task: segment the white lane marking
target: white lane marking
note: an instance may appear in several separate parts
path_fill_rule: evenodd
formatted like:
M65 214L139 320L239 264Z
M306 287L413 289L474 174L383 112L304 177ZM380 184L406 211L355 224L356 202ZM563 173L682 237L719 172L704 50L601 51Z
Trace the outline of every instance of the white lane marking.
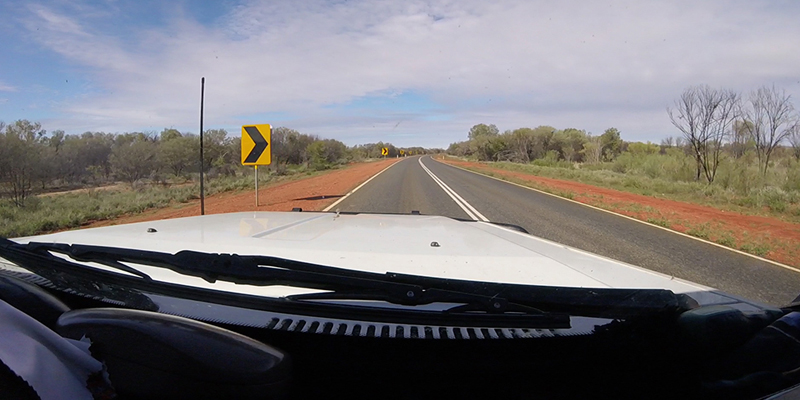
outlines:
M421 156L418 160L420 165L423 169L451 198L471 219L489 222L489 220L484 215L479 212L471 205L446 184L423 164Z
M330 211L334 207L340 203L348 197L364 186L379 175L393 166L400 162L394 162L368 179L364 182L330 205L322 210L324 212Z
M454 202L467 214L469 218L477 221L478 217L468 207L459 200L460 196L459 196L440 179L434 174L422 163L420 158L418 161L420 165L427 174L436 182Z
M453 195L443 183L425 167L423 165L423 170L433 179L436 184L440 186L451 199L467 214L470 219L474 220L478 220L477 216L473 213Z
M479 175L540 193L600 211L607 213L669 232L678 235L708 244L739 254L786 269L791 271L800 273L800 269L742 251L680 232L631 217L608 210L546 192L520 184L466 169L458 166L441 162L434 159L434 161L460 169L464 171Z
M490 221L485 216L476 210L473 206L460 196L460 195L447 185L445 184L443 180L431 172L434 177L439 180L444 187L448 190L460 201L468 208L481 220L486 222Z

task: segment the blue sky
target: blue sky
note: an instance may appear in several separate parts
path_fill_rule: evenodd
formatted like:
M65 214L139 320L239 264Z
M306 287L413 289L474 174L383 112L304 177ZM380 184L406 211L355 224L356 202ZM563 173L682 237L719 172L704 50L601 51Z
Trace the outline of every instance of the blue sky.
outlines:
M387 141L403 146L446 147L449 143L465 139L468 129L476 123L495 123L501 130L547 125L576 128L598 133L611 126L619 128L625 140L657 141L676 132L664 111L689 85L704 84L747 92L763 85L775 85L791 94L800 109L800 3L793 1L609 1L373 1L184 1L174 2L119 0L107 1L54 0L0 2L4 23L0 27L0 121L27 119L41 122L46 129L78 133L86 131L159 131L165 127L197 132L200 77L207 77L205 126L238 134L241 124L268 123L341 140L348 144Z

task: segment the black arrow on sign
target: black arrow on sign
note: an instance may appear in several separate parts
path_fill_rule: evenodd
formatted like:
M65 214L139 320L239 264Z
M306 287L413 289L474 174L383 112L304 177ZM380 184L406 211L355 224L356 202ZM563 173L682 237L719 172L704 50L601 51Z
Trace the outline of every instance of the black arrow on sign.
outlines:
M243 163L254 163L258 161L264 150L268 147L268 143L261 134L259 130L254 126L246 126L244 128L246 132L251 138L255 144L254 148L251 151L245 159Z

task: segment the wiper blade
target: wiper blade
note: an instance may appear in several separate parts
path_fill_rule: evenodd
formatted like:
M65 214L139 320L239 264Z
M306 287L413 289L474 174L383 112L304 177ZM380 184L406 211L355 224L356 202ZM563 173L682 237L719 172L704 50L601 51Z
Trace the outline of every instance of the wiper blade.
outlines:
M42 244L34 244L30 249L34 251L41 250L52 250L52 251L64 254L69 254L74 260L89 262L93 262L116 269L138 276L143 279L150 281L153 279L147 274L113 259L99 258L95 258L89 257L85 258L80 256L80 251L74 251L69 244L49 244L46 246L38 246ZM43 247L51 247L46 249Z
M84 277L110 276L119 274L98 270L97 268L71 262L66 259L55 256L46 251L40 252L33 252L10 240L0 237L0 257L34 273L45 281L37 280L37 284L83 297L119 305L123 304L136 309L151 311L158 311L158 306L148 297L136 290L126 286L107 285L101 281L86 279ZM155 283L149 276L128 266L111 262L106 262L102 264L139 276L130 280L151 284Z
M392 280L397 274L382 274L357 271L268 256L245 256L234 254L217 254L192 251L183 251L173 254L142 250L110 247L29 242L25 244L15 244L11 247L41 255L51 252L65 254L78 261L98 263L128 272L149 280L149 276L122 263L126 262L165 268L180 274L198 277L214 284L217 280L257 286L281 285L323 290L328 292L289 296L288 300L330 300L335 299L384 301L389 303L410 306L416 306L437 303L447 303L460 304L447 311L498 314L509 313L539 315L544 316L549 314L533 307L513 303L502 297L441 288L434 285L420 285ZM568 316L564 315L557 319L568 321Z
M62 253L80 261L91 261L114 267L126 262L165 268L180 274L198 277L212 283L218 280L257 286L281 285L322 290L326 292L288 296L286 300L373 300L408 306L416 306L437 303L457 304L446 312L466 315L485 314L500 317L516 315L539 316L549 320L569 321L569 314L605 318L627 318L665 312L679 313L698 306L691 297L664 289L626 289L559 287L485 282L408 275L389 272L384 274L351 270L268 256L250 256L183 251L173 254L124 248L44 243L17 244L4 238L0 242L0 256L6 257L6 253L25 252L41 256L55 257L48 252ZM93 267L74 264L89 269Z

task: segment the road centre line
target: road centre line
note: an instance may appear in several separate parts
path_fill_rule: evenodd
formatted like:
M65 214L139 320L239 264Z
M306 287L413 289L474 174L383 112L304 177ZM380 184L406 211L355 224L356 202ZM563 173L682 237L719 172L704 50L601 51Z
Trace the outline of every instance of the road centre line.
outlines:
M436 184L440 186L451 199L467 214L469 218L474 220L478 220L477 216L473 213L454 196L443 184L429 169L423 165L420 158L419 162L424 171L433 179Z
M489 222L489 220L447 185L423 164L422 159L424 157L419 157L418 162L423 169L445 192L471 219Z
M348 197L364 186L379 175L393 166L399 163L398 161L391 164L368 179L364 182L330 205L322 210L324 212L330 211L334 207L343 201Z

